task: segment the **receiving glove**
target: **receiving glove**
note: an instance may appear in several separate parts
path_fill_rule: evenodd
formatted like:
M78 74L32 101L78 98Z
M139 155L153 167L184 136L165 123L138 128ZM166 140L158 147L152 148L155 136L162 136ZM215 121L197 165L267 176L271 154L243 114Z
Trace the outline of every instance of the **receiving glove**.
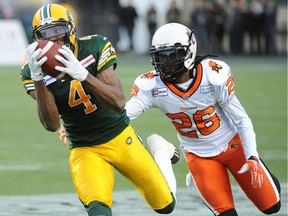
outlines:
M67 73L68 74L73 78L81 82L85 80L88 75L88 72L76 58L74 54L71 50L71 49L65 46L62 46L62 48L58 50L65 58L61 57L63 56L55 55L55 57L59 62L63 63L66 67L64 67L56 66L55 69L61 72Z
M29 45L26 51L27 51L28 59L28 63L30 70L31 75L31 79L34 81L38 81L43 80L44 74L41 67L44 62L46 62L47 58L46 56L42 57L41 49L40 48L36 50L36 48L38 45L38 43L37 42L33 42L33 43Z
M69 142L69 140L66 135L66 131L64 127L65 126L61 126L58 132L58 136L59 140L63 140L64 145L66 146Z
M253 156L251 156L241 168L238 172L240 174L242 174L248 171L250 171L251 175L251 184L253 187L254 188L260 188L263 186L264 182L263 174L263 170L259 163L259 159Z

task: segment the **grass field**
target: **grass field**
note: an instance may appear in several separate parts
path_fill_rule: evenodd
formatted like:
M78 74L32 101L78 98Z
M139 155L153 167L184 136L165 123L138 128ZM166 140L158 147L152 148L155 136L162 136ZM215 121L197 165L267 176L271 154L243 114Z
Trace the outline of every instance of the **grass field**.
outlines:
M63 193L70 193L74 191L68 167L68 149L57 139L57 135L46 131L42 127L37 117L35 102L25 92L19 77L19 68L0 68L1 80L0 90L1 94L0 114L1 119L0 160L0 195L29 195ZM236 93L253 122L255 131L257 135L258 151L272 172L278 177L281 182L287 182L287 62L285 57L265 58L250 57L244 58L227 58L223 58L230 65L234 74L236 85ZM144 140L151 133L159 133L172 142L178 145L176 135L172 126L163 114L156 110L151 110L132 122L135 128ZM149 57L125 56L118 56L119 63L117 72L123 83L127 99L134 79L140 74L151 69ZM185 187L185 177L187 170L183 157L179 163L174 166L178 184L181 188ZM116 172L115 190L133 189L129 183Z

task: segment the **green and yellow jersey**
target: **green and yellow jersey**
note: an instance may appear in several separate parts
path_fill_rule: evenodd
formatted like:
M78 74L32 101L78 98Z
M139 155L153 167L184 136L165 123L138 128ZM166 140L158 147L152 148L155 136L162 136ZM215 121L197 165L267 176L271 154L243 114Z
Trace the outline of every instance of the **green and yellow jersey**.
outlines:
M44 81L48 90L54 95L58 110L67 132L67 136L70 141L70 148L76 147L97 145L105 143L118 135L129 125L130 121L126 114L125 110L121 112L116 112L110 109L105 106L91 94L85 84L75 80L58 80L47 75L46 74ZM108 38L98 35L88 36L77 41L78 49L75 53L76 57L89 72L95 76L113 64L115 69L117 65L117 59L115 51L111 44L107 39ZM28 64L26 64L22 67L21 74L22 82L27 93L35 89L32 79L31 81L30 70Z

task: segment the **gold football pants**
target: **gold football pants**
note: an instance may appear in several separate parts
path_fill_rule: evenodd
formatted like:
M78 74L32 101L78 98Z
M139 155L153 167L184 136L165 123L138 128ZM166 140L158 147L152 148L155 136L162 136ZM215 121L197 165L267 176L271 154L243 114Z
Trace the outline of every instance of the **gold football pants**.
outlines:
M154 160L147 150L142 144L131 126L128 126L122 133L107 143L90 147L80 147L71 149L70 154L70 168L75 188L80 200L86 205L93 201L98 201L104 203L110 207L112 207L112 193L114 182L114 168L115 168L136 187L153 210L161 209L165 207L173 201L172 195L165 179Z

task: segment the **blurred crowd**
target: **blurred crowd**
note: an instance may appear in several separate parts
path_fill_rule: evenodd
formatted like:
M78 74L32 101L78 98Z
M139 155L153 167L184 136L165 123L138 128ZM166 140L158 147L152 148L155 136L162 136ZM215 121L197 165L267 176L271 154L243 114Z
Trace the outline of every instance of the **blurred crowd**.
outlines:
M245 34L249 37L249 54L257 54L276 55L276 26L277 6L274 0L253 0L249 3L245 0L231 0L227 2L224 0L217 0L214 2L209 2L202 0L195 0L195 6L191 13L190 21L189 25L194 29L196 37L200 45L200 51L205 52L220 53L224 53L223 44L225 34L227 34L229 39L229 49L230 53L235 55L244 53L244 40Z
M184 1L184 5L178 5L179 1L171 0L169 5L165 14L165 23L176 22L184 24L194 30L195 35L198 43L198 53L201 54L209 53L214 54L223 54L240 55L244 54L257 55L275 55L279 53L277 49L277 40L279 35L286 40L285 44L287 47L287 17L285 17L286 21L286 25L284 29L277 28L277 24L278 8L284 5L287 10L287 3L273 0L194 0L191 8L187 15L184 11L188 5L186 5L187 1ZM149 33L150 42L153 34L159 26L159 20L157 17L157 9L152 3L146 13L146 21ZM134 16L129 19L133 20L138 16ZM287 54L287 48L284 54ZM134 7L130 5L129 7Z
M244 54L257 55L270 55L283 54L279 52L279 38L285 39L285 46L287 46L287 16L285 28L280 29L277 25L277 21L278 9L283 6L287 9L287 2L283 0L197 0L189 1L182 0L182 4L179 5L180 0L171 0L168 5L165 14L165 20L161 23L159 20L159 10L153 2L147 9L145 16L139 14L132 0L127 0L125 6L120 5L121 0L110 0L106 1L98 0L88 5L91 8L83 8L85 4L80 1L75 0L70 2L76 3L78 11L82 9L82 13L85 10L84 14L79 21L84 20L87 25L87 21L91 20L90 26L87 29L93 29L98 32L97 25L101 27L101 31L107 30L104 35L111 33L112 42L117 42L120 36L115 33L115 26L127 32L129 43L127 50L132 52L134 49L135 38L133 41L135 30L135 26L140 19L145 19L145 23L149 32L149 38L150 43L153 34L160 25L170 22L178 22L186 25L193 29L198 43L198 53L203 54L207 53L214 54L225 54L240 55ZM31 34L31 21L34 14L39 5L35 5L35 8L30 6L26 8L22 6L17 12L17 17L13 12L11 5L9 5L9 0L0 0L0 19L5 19L18 18L22 21L30 43L32 39ZM187 1L191 6L188 12L186 7ZM85 15L90 17L85 20ZM91 17L97 17L97 19L91 19ZM100 18L101 22L95 22ZM284 52L287 54L287 47ZM114 6L116 1L118 6ZM80 2L82 6L79 8ZM106 10L108 14L104 14ZM108 11L107 7L111 8ZM57 1L59 3L64 1ZM90 27L94 24L94 27Z
M166 21L169 22L173 21L182 23L193 29L198 43L198 53L208 53L225 54L240 55L245 53L244 47L246 42L248 49L245 54L269 55L273 55L277 54L277 48L276 44L277 34L277 9L278 7L275 0L219 0L210 1L204 0L195 0L188 20L186 18L186 23L182 16L181 10L177 6L176 1L172 1L166 15ZM226 49L224 43L229 45Z

